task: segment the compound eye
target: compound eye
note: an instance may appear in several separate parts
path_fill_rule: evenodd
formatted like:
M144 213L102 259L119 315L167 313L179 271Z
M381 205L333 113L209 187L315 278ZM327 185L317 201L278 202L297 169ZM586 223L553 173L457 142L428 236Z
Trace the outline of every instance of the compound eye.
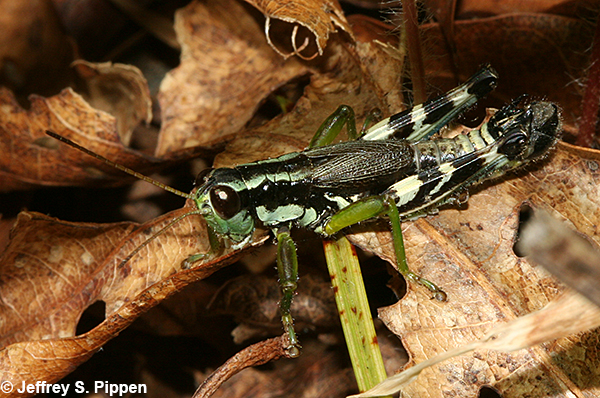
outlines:
M516 133L509 136L499 149L498 152L506 155L509 159L513 159L524 153L527 149L528 142L528 138L525 134L521 132L522 133Z
M238 193L232 188L225 185L217 185L210 190L210 200L215 212L222 218L226 220L231 218L239 212L241 208L241 203Z

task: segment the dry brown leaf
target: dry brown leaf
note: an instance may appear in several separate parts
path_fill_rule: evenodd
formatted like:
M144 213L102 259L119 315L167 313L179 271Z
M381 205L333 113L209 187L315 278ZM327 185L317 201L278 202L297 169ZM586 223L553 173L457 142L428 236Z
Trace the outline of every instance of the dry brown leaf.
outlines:
M226 146L226 150L217 155L213 167L229 166L279 156L283 154L304 149L323 121L342 104L352 106L358 122L363 121L367 114L376 107L389 113L388 109L399 110L402 106L401 86L397 83L402 80L403 64L379 45L371 43L374 36L382 40L396 41L382 25L367 23L366 27L359 27L355 46L351 46L344 42L336 39L329 41L329 56L325 62L314 66L310 84L304 88L304 94L298 101L292 111L280 116L261 126L238 136Z
M395 394L402 390L426 369L460 355L469 354L476 350L482 351L491 350L506 353L533 347L539 344L587 331L600 326L600 309L582 296L572 291L568 291L540 310L515 319L505 324L498 325L478 341L462 346L456 347L411 367L400 373L392 376L371 389L363 393L351 396L356 398L389 395ZM514 395L532 391L528 383L524 383Z
M182 46L181 65L167 75L161 85L159 96L162 112L161 132L156 151L157 156L163 156L172 151L208 143L228 134L239 132L255 113L260 103L277 88L292 79L307 73L307 68L294 59L285 62L267 46L263 32L258 24L239 3L233 0L213 2L209 5L198 2L194 2L176 14L175 29Z
M36 380L44 380L51 383L65 376L126 327L141 314L190 283L203 278L233 261L240 253L227 248L218 256L210 253L190 270L181 270L181 264L189 255L210 251L204 223L198 222L198 217L190 217L176 224L123 264L122 260L144 241L178 216L190 210L185 207L137 228L132 223L98 224L68 223L35 213L22 213L11 234L11 242L0 259L2 292L0 309L2 321L0 333L3 348L0 352L0 379L19 386L24 382L35 384ZM89 332L75 337L75 328L81 314L89 305L100 299L106 304L106 320ZM262 244L264 237L258 234L250 246Z
M600 281L600 251L597 246L572 230L563 222L559 221L542 211L536 211L531 219L526 221L522 228L519 239L515 247L516 252L526 256L535 263L541 265L564 283L595 304L600 308L600 285L596 282Z
M30 96L31 108L26 110L19 105L11 92L5 88L0 88L0 153L0 190L8 191L38 186L97 185L101 179L116 175L122 177L122 173L62 144L46 135L45 131L50 130L69 138L91 150L120 163L140 171L151 170L161 164L158 160L131 150L121 143L120 137L128 137L141 120L150 120L150 99L145 81L137 69L129 66L78 62L76 66L86 87L88 102L69 87L53 97L45 98L35 95ZM115 113L110 114L98 108Z

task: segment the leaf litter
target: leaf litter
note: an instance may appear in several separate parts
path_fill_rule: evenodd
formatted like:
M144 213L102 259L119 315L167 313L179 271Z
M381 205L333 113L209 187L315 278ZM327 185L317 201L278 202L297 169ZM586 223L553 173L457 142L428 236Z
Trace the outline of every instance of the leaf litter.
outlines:
M178 15L176 29L182 41L182 65L163 81L161 100L163 120L156 159L125 148L118 137L144 117L114 116L93 108L71 89L49 98L34 97L30 111L21 110L9 91L2 91L2 133L6 163L2 163L2 187L8 191L41 185L94 184L118 173L68 148L56 148L42 134L47 127L74 139L89 148L136 170L149 171L198 153L203 154L225 147L215 160L216 167L260 159L302 149L321 121L342 102L354 106L359 120L375 106L389 113L401 107L403 64L372 39L395 42L387 27L362 17L351 18L353 38L330 35L323 57L309 63L277 58L266 44L259 25L247 18L248 9L231 4L243 23L233 27L222 19L224 4L210 6L194 3ZM34 380L58 381L149 308L183 287L232 261L242 254L226 252L187 271L178 266L188 255L208 249L203 223L195 216L182 222L133 257L124 267L118 263L142 241L186 208L139 226L129 223L102 225L69 223L33 213L22 213L0 262L2 270L2 379L17 380L28 372ZM576 153L562 144L547 161L502 183L479 188L465 209L442 210L439 215L404 225L410 267L440 284L449 294L449 303L440 304L428 299L426 292L411 289L397 304L379 311L387 326L401 338L413 364L483 337L494 326L541 309L563 290L559 282L512 251L521 204L552 209L597 243L597 186L593 150ZM591 40L583 24L563 17L525 15L457 22L455 29L456 54L463 81L480 63L491 62L501 73L501 86L488 102L500 104L522 92L554 99L562 105L567 127L572 126L580 95L576 85L564 86L585 67L585 48ZM593 347L595 332L588 332L512 354L483 351L448 360L427 370L403 391L408 396L442 396L445 391L460 392L460 396L475 396L483 385L492 385L505 397L522 396L524 389L538 396L597 394L597 385L583 376L598 366ZM267 95L290 80L308 74L311 80L292 111L246 133L243 128ZM433 24L422 29L430 58L431 85L441 92L455 86L438 28ZM106 302L106 320L86 334L75 336L75 326L83 310L97 299ZM389 235L386 231L352 236L360 246L389 260ZM20 159L35 159L24 172L15 167ZM197 25L213 27L223 34L210 37ZM576 352L589 353L583 362L570 357ZM144 110L143 94L132 95ZM258 235L251 245L261 245L265 235ZM261 59L258 70L246 62ZM535 32L540 42L524 41ZM502 48L502 43L517 41L518 45ZM196 74L209 81L188 80ZM511 54L510 63L498 48ZM102 68L87 64L88 72ZM216 108L211 96L222 102ZM574 381L564 382L579 371ZM247 80L254 73L259 79Z

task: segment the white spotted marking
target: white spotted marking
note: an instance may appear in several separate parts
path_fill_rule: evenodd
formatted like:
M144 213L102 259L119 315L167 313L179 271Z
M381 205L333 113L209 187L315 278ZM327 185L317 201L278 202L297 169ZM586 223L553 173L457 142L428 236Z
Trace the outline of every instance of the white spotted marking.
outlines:
M272 211L268 210L265 206L257 206L256 211L258 218L266 225L273 225L287 222L288 221L296 220L303 216L305 210L302 206L295 204L287 204L289 205L278 206L276 210Z

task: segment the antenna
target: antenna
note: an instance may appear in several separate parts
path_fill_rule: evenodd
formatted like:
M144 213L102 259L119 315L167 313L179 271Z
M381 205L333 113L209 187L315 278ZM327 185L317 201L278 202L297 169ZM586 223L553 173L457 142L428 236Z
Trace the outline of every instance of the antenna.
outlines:
M194 210L177 217L169 222L166 226L162 228L147 239L138 246L131 252L119 263L118 268L122 268L125 264L145 247L154 240L160 236L164 233L175 224L187 217L193 215L203 214L202 210Z
M122 165L114 162L80 145L69 139L49 130L46 130L46 134L69 145L70 146L79 150L86 154L104 162L105 163L113 167L139 179L147 182L174 194L189 199L194 199L193 195L181 191L171 187L149 177Z
M190 194L183 192L171 187L133 170L122 165L114 162L76 143L69 139L46 129L46 134L67 144L72 147L77 149L115 168L133 176L141 180L145 181L184 198L193 199L194 197ZM139 245L120 262L118 266L120 268L123 266L146 246L164 233L175 224L187 217L192 215L203 214L202 210L194 210L177 217L169 222L166 226L162 228Z

